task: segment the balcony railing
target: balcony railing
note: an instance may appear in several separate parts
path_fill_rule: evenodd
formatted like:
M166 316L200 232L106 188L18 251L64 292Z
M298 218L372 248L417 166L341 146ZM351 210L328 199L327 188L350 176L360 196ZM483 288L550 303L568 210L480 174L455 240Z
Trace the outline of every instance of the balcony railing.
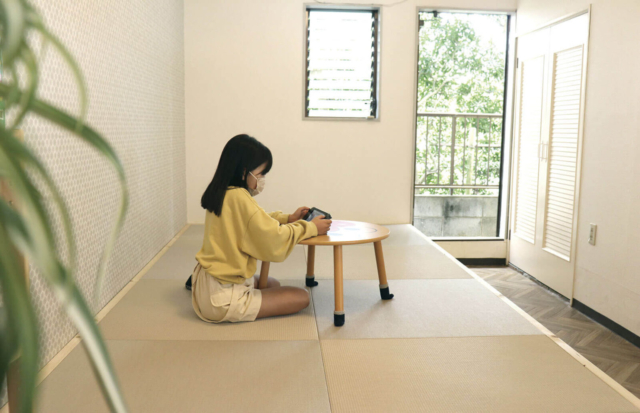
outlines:
M416 156L416 175L415 188L416 194L449 195L497 195L500 183L501 144L502 136L502 114L435 113L418 113Z

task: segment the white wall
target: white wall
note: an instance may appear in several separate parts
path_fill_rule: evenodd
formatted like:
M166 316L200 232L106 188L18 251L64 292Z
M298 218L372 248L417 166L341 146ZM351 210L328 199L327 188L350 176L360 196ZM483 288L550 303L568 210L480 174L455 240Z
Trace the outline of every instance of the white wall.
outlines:
M564 15L586 9L593 2L592 9L588 66L582 176L579 213L577 254L574 298L636 333L640 334L640 220L640 46L640 2L633 0L582 1L578 0L519 0L518 5L518 32L523 33ZM587 241L590 222L598 225L596 246L589 245Z
M75 0L37 0L31 2L41 13L52 33L59 37L76 59L85 77L89 97L88 122L106 138L117 152L124 166L130 195L130 203L125 225L110 259L99 302L91 306L95 313L114 297L176 234L186 224L184 105L184 6L182 0L158 0L151 2L140 0L79 1ZM78 248L78 265L75 277L81 293L93 304L97 267L105 243L112 230L119 201L119 185L111 167L94 151L74 136L36 116L28 116L24 123L25 140L42 160L58 184L69 208ZM38 271L31 267L30 274L32 300L40 323L41 366L50 361L77 333ZM75 114L78 110L77 88L69 69L50 47L40 69L39 97ZM0 391L0 407L6 402Z
M319 207L332 213L334 218L367 221L386 224L410 223L414 139L417 7L457 8L514 11L516 0L477 1L469 0L408 1L393 7L382 7L380 19L381 25L380 120L371 122L303 120L304 64L304 0L282 0L276 1L240 0L235 1L185 0L186 127L187 145L187 206L189 223L204 222L204 214L199 199L212 177L224 144L237 133L248 133L266 144L274 153L274 168L268 177L265 192L256 199L267 210L281 209L289 213L302 205Z
M89 97L88 121L113 145L125 168L130 194L130 202L126 222L110 260L99 302L92 308L96 313L119 292L173 237L186 224L184 130L184 75L183 0L166 0L150 2L138 0L83 1L71 0L39 0L32 2L41 12L52 32L58 36L76 58L85 76ZM98 264L105 243L112 230L119 201L119 186L111 167L93 150L72 135L36 116L29 116L23 126L26 141L42 159L56 181L69 206L78 248L77 282L82 293L92 302ZM41 362L46 363L78 333L61 310L43 278L35 268L31 268L31 294L41 325ZM67 66L50 47L40 71L39 96L73 113L78 111L77 88Z

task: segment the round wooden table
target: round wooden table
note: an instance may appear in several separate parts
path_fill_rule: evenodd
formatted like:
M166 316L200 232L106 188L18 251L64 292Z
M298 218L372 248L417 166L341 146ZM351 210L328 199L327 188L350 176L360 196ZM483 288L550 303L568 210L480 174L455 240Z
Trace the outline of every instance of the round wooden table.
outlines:
M333 246L334 264L334 291L335 303L334 322L335 326L344 326L345 319L343 295L343 258L342 246L370 243L374 245L380 288L380 293L383 300L393 299L393 294L390 294L386 276L382 245L381 241L387 238L390 233L389 229L379 225L354 221L333 220L330 231L327 235L319 236L302 241L300 244L308 246L306 285L311 288L318 284L315 280L314 266L315 260L315 246ZM263 262L262 264L258 288L263 289L267 285L270 262Z

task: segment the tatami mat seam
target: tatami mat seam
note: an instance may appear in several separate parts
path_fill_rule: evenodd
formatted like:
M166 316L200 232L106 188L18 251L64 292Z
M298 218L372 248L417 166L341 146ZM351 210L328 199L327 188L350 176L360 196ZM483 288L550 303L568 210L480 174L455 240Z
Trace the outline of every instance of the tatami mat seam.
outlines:
M201 340L203 339L185 340L174 339L168 340L142 339L107 339L103 340L107 343L112 342L148 342L175 343L186 342L193 343L197 342L234 343L232 342L245 343L250 342L259 343L292 342L315 342L320 340L297 339L289 340L267 340L269 339L261 340L246 340L242 339L226 340Z
M129 339L124 339L118 338L116 339L104 339L105 342L118 341L145 342L143 341L154 342L250 342L254 341L267 342L275 342L298 341L307 341L305 342L320 341L317 339L302 339L304 338L296 339L263 339L259 340L251 339L143 339L137 339L133 338Z
M532 338L537 337L550 339L548 336L541 334L535 335L515 334L513 335L487 335L465 336L439 336L417 337L377 337L355 338L333 338L321 339L318 341L356 341L379 340L430 340L453 339L464 339L487 338L500 338L523 337L530 337Z
M309 293L311 301L311 305L313 305L313 309L314 319L316 327L317 336L319 344L320 350L320 355L323 369L324 381L327 391L327 395L329 402L330 411L333 412L334 410L329 392L329 387L327 379L326 362L325 364L324 354L322 350L322 342L319 329L316 310L315 305L315 301L311 290ZM304 247L305 253L305 262L306 260L306 250Z

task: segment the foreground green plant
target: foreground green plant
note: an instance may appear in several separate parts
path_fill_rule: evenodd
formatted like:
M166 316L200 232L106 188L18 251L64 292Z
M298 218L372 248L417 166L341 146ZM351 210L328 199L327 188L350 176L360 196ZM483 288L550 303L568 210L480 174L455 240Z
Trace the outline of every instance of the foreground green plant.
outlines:
M74 279L76 251L70 216L64 200L46 168L25 143L15 138L12 131L19 126L26 115L31 114L39 116L65 129L97 151L111 164L117 173L122 192L122 199L118 218L99 265L95 298L99 296L108 258L123 224L128 198L123 167L115 152L102 136L85 123L87 100L85 86L80 69L66 48L45 26L38 12L25 0L0 0L0 47L3 63L3 76L0 91L5 113L11 113L12 122L0 131L0 180L10 183L11 191L20 206L16 209L4 199L0 199L0 283L3 305L0 309L0 387L5 377L10 361L19 356L19 374L20 391L18 397L20 412L32 412L39 366L38 330L35 312L24 283L22 267L16 252L23 254L39 271L48 283L58 301L78 330L106 399L112 411L125 412L126 406L104 342L89 307L76 286ZM44 51L51 47L64 58L77 81L81 105L80 116L74 117L36 98L39 82L38 70ZM53 230L53 222L45 208L46 194L62 218L65 239L58 245ZM42 53L37 56L26 39L35 35L42 40ZM25 73L26 77L20 82L20 73ZM35 178L41 183L37 187Z

